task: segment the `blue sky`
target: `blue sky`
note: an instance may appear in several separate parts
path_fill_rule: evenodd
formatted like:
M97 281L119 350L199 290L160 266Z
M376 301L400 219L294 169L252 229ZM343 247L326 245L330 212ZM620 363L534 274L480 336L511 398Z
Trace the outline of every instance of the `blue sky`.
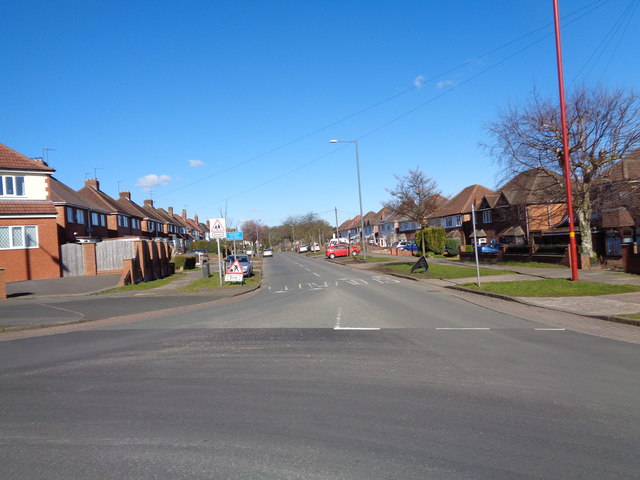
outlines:
M340 222L359 214L354 144L329 144L328 139L359 140L363 211L379 210L397 176L417 166L434 179L447 197L476 182L495 189L499 177L498 166L478 144L490 141L484 128L506 104L524 102L534 87L550 98L558 98L551 1L330 1L275 0L251 1L37 1L3 2L0 8L3 73L0 77L0 142L30 157L46 155L59 180L76 190L97 173L103 191L116 198L119 190L129 190L137 203L152 197L156 206L198 215L201 220L220 216L224 209L235 226L250 218L274 226L289 216L315 212L333 224L336 206ZM566 89L580 83L629 88L638 88L640 31L639 0L560 0Z

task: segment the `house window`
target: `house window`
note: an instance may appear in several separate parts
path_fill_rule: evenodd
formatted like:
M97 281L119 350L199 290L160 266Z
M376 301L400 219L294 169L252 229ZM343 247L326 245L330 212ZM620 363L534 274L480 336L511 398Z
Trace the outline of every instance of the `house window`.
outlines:
M617 255L621 255L621 237L617 236L606 236L606 254L615 256Z
M8 176L0 176L0 196L25 196L24 180L25 176Z
M96 226L99 225L99 214L92 212L91 215L91 221L92 225Z
M72 207L68 207L66 208L67 222L70 223L74 223L74 212Z
M84 216L84 211L79 209L76 209L76 223L80 224L84 224L85 223Z
M0 229L0 249L13 249L38 248L38 243L37 226L2 226Z
M461 215L457 215L455 218L456 226L461 226L462 224L462 217Z
M129 225L129 218L125 216L121 215L119 215L118 218L118 226L124 227L128 227Z
M448 217L444 220L446 220L446 222L445 226L448 227L453 227L453 219L452 217Z
M100 225L103 227L107 226L106 225L106 216L102 214L100 216Z
M482 217L483 223L487 224L492 222L492 211L490 210L486 210L482 211Z

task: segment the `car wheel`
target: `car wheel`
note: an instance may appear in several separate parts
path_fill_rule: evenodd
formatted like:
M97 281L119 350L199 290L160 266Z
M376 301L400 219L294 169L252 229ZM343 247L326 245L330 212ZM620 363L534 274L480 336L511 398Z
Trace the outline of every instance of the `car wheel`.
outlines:
M332 252L329 256L329 258L333 259L335 258L335 254L333 253Z
M355 257L358 253L359 252L354 251L350 254Z

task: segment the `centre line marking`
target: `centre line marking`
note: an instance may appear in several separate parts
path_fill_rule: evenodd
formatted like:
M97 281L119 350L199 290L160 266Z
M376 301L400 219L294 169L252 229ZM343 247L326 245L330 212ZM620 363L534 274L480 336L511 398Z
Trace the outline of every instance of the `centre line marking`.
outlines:
M320 277L320 275L314 272L312 272L315 276Z
M335 329L333 330L349 330L368 331L377 331L382 330L378 327L341 327L337 326L333 328Z
M540 331L566 331L566 329L564 328L536 328L533 330Z
M490 328L482 327L437 327L436 330L490 330Z

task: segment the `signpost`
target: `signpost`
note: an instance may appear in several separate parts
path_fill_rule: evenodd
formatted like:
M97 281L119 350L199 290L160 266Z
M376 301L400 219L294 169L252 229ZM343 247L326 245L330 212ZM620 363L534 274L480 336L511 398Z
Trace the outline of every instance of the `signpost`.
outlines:
M221 286L223 285L222 274L222 256L220 248L220 238L224 239L226 234L226 222L225 218L217 218L213 219L210 219L209 223L210 227L210 237L215 238L217 242L218 258L218 266L220 285Z
M236 254L236 246L235 242L238 241L242 241L243 239L243 232L227 232L226 235L226 240L229 241L233 241L233 253Z
M243 276L243 271L238 259L236 258L235 260L226 271L225 276L225 281L230 282L238 282L242 283L244 275Z

